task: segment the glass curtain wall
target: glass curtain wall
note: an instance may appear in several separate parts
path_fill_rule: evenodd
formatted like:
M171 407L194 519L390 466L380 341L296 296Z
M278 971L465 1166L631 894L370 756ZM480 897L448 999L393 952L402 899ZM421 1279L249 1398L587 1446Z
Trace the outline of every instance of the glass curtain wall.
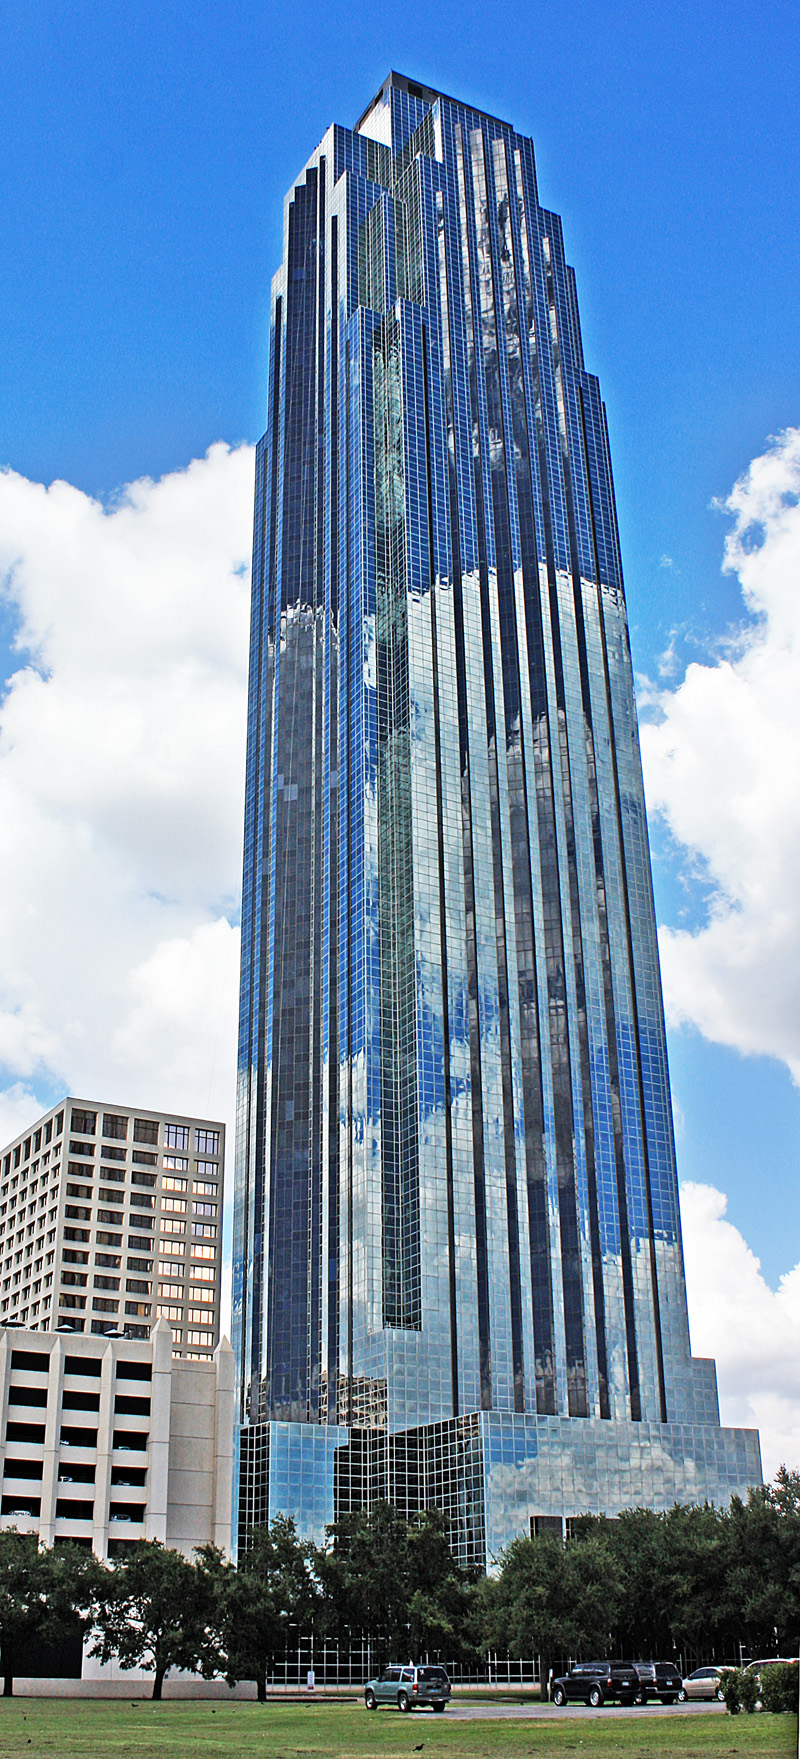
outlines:
M301 1423L396 1434L484 1413L614 1424L718 1422L708 1370L690 1355L664 1022L634 695L606 419L597 379L584 366L574 273L565 260L560 218L539 205L532 143L508 124L392 74L354 131L333 126L286 198L283 261L273 283L268 428L258 450L246 806L233 1317L243 1423Z

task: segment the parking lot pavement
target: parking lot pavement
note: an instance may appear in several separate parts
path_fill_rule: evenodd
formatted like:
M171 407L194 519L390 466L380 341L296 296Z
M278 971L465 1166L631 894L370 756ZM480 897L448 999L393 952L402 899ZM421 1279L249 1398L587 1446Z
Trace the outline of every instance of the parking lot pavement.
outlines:
M627 1719L657 1716L725 1714L725 1706L715 1702L688 1702L665 1706L657 1702L641 1706L627 1706L611 1705L595 1710L583 1705L573 1704L561 1708L533 1701L514 1704L471 1703L465 1700L451 1699L446 1712L447 1716L461 1720L527 1719L560 1719L576 1717L584 1718L597 1717L603 1719L622 1717Z

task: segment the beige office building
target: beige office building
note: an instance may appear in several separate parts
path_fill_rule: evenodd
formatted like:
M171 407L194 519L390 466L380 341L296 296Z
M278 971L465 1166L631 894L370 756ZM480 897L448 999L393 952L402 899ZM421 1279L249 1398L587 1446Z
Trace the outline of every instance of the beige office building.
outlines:
M0 1153L0 1325L63 1330L99 1337L122 1333L129 1339L148 1340L152 1325L161 1317L171 1326L174 1355L188 1359L211 1358L219 1339L221 1250L225 1133L223 1123L171 1113L103 1104L67 1096Z
M137 1539L155 1539L191 1557L194 1547L211 1542L230 1552L235 1359L227 1339L205 1360L174 1358L171 1331L164 1320L156 1322L148 1340L11 1329L0 1330L0 1457L2 1461L1 1530L35 1531L46 1546L72 1541L92 1548L99 1558L113 1557Z

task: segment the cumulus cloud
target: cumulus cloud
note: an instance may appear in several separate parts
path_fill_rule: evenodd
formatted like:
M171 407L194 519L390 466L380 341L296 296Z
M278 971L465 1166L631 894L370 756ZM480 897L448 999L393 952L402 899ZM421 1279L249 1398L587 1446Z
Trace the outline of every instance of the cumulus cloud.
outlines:
M662 929L661 944L666 1006L672 1025L692 1023L708 1038L749 1053L768 1054L785 1061L800 1083L800 915L797 879L800 863L800 429L790 429L752 463L724 504L734 523L725 545L724 570L738 575L749 620L713 663L692 663L678 688L657 693L658 723L642 726L642 748L649 805L664 817L674 837L689 853L712 889L706 921L697 930Z
M727 1197L711 1185L685 1182L680 1189L693 1353L716 1358L722 1423L760 1429L764 1477L773 1478L781 1462L795 1468L800 1460L800 1265L783 1277L776 1292L765 1282L759 1262L740 1233L726 1218Z
M10 471L0 472L0 576L5 602L17 619L19 663L0 705L0 955L0 1137L5 1140L58 1087L116 1101L232 1116L235 1032L253 449L218 444L184 470L128 486L106 507L62 481L45 488Z

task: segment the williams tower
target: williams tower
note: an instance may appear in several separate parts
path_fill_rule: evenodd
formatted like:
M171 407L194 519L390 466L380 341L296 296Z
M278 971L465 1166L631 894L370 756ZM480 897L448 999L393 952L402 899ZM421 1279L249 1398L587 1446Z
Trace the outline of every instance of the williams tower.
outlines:
M539 205L532 143L506 123L393 73L353 130L332 126L285 199L283 261L273 283L267 426L257 457L245 842L234 1265L234 1337L240 1372L239 1526L286 1511L317 1537L336 1513L388 1495L406 1512L430 1503L445 1509L460 1557L487 1564L515 1533L585 1511L729 1496L761 1478L757 1435L720 1428L714 1365L690 1355L666 1044L636 716L605 410L596 378L584 368L575 278L565 259L560 218Z

